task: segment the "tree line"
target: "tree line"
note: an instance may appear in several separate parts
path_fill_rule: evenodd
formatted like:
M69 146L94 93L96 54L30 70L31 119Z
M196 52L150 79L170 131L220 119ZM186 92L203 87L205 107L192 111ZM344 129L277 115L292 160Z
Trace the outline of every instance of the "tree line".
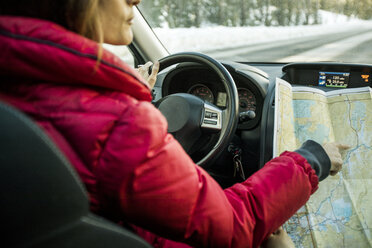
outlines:
M152 1L142 1L140 8L150 19L152 25L156 27L167 26L171 28L182 27L199 27L203 25L242 26L254 26L258 25L273 26L306 25L318 24L322 22L319 14L319 10L325 10L363 19L372 19L372 0L154 0Z

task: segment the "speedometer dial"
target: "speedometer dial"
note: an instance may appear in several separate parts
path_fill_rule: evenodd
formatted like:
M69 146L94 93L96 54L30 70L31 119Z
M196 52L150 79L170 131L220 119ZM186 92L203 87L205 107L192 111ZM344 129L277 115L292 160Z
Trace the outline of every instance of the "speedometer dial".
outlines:
M192 94L193 95L197 96L210 103L214 103L214 96L211 90L206 86L202 84L198 84L189 89L188 93Z
M239 104L239 112L245 112L250 110L252 111L256 111L256 99L253 93L249 90L244 88L240 88L239 90L238 88Z

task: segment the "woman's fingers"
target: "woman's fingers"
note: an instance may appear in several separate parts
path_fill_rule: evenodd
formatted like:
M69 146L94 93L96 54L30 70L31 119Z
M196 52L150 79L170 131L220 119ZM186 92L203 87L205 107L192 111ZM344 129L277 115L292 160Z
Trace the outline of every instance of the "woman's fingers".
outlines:
M295 248L295 246L293 242L285 230L280 227L279 229L278 229L272 234L262 243L261 247L264 248Z
M155 63L152 68L151 75L149 76L148 83L149 83L151 88L153 88L156 82L158 71L159 73L159 69L160 65L158 61L156 62Z
M351 148L351 146L349 145L336 142L335 144L337 147L338 148L341 150L346 150Z
M342 168L343 160L340 158L333 158L335 159L331 159L331 167L330 174L333 176L337 174Z
M346 144L336 143L328 143L324 145L323 146L323 147L330 159L331 163L330 175L334 176L335 175L342 169L343 160L342 159L340 151L350 149L350 146Z
M142 77L149 83L151 89L153 88L156 82L157 76L159 69L159 62L155 62L155 64L154 64L150 61L143 65L139 65L137 70ZM151 74L149 74L149 70L151 66L153 66L151 72Z
M159 71L160 63L157 61L156 61L152 68L151 76L155 76L156 77Z
M142 76L146 79L149 77L149 73L148 72L150 67L153 63L150 61L145 64L143 65L138 65L138 69L137 69L141 75Z

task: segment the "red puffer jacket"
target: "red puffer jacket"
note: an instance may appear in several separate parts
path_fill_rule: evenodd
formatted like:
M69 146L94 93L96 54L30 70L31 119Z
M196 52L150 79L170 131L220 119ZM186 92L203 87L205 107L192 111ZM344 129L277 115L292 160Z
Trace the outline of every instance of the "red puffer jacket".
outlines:
M224 190L201 168L194 164L175 139L168 133L166 120L158 110L150 103L151 97L149 89L136 72L113 55L105 51L96 71L98 45L53 23L34 19L9 17L2 16L0 20L0 99L10 103L27 113L45 130L69 159L83 180L90 194L92 210L105 216L141 227L138 232L149 240L153 237L141 230L148 230L163 237L200 247L256 247L272 232L282 224L303 205L317 188L318 178L306 159L294 152L287 152L269 162L265 167L244 182ZM177 246L181 244L158 238L159 246Z

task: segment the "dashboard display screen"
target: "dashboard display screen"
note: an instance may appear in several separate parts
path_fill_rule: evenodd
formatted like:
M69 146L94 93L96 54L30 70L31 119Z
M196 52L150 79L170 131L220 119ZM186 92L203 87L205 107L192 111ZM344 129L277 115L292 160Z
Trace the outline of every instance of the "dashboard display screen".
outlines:
M342 88L347 88L348 84L349 84L350 74L351 73L345 72L321 72L323 71L319 72L319 78L318 85L321 86L329 87Z
M218 92L217 101L217 106L224 107L226 107L227 94L222 92Z

